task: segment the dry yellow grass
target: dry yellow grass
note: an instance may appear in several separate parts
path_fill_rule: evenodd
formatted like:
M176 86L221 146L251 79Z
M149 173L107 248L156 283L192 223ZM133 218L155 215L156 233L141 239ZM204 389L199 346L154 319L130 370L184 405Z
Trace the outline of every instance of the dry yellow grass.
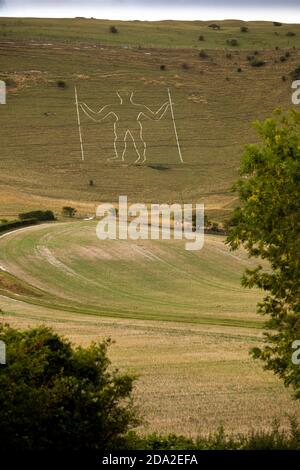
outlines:
M283 424L287 413L294 413L300 417L299 406L290 398L290 394L271 373L263 371L260 363L254 362L249 355L249 349L261 341L261 331L252 329L204 325L192 325L158 321L127 320L75 314L47 309L0 297L1 306L6 313L4 320L17 327L27 327L44 323L67 337L74 343L86 346L93 340L112 337L115 341L109 352L113 365L123 370L139 374L134 395L146 422L140 432L157 431L163 433L173 432L188 435L212 431L222 423L229 432L247 432L253 427L268 428L275 417L281 417Z

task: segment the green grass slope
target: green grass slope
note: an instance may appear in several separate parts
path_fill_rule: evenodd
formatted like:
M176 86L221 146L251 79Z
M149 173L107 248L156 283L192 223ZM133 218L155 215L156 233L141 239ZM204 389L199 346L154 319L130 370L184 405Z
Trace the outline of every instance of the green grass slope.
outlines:
M158 320L168 320L192 323L207 323L236 326L260 327L260 320L255 315L255 305L261 295L256 291L246 291L240 287L240 278L245 267L251 265L243 251L232 255L225 246L221 237L207 236L204 250L193 252L185 251L183 241L101 241L96 238L96 222L78 222L33 227L8 234L0 239L0 265L11 275L28 284L19 288L17 283L6 284L5 294L26 302L82 313L91 313L117 317Z
M248 33L239 32L243 22L233 21L218 22L221 26L221 31L212 31L208 26L210 22L124 22L116 23L119 33L109 33L110 22L97 20L73 20L17 19L1 18L0 23L0 77L8 82L8 104L0 107L0 133L1 145L0 168L0 217L10 217L23 210L45 207L60 211L63 205L76 205L82 213L93 212L98 201L117 201L119 194L127 194L130 200L143 202L204 201L208 212L221 219L229 214L236 201L229 188L237 177L240 158L244 144L258 140L250 124L254 119L267 117L277 105L286 108L291 105L291 79L289 73L299 65L299 45L300 29L299 25L283 25L277 28L271 23L248 23ZM143 121L144 138L147 144L147 162L143 165L133 165L137 155L130 140L123 165L107 161L114 155L113 142L114 138L113 123L110 119L97 124L81 114L85 161L81 159L73 85L77 86L80 101L84 101L95 111L105 105L118 103L116 91L122 89L134 92L134 100L156 110L168 99L167 88L171 91L177 128L184 164L180 163L170 110L159 122ZM254 54L266 64L261 67L252 67L249 59ZM230 48L226 43L227 38L238 38L238 46ZM58 87L57 81L65 81L65 88ZM201 49L205 49L206 57L198 56ZM288 31L294 32L296 36L286 36ZM199 42L198 35L203 35L205 40ZM94 186L88 184L92 178Z
M209 48L225 48L227 39L237 38L242 48L249 49L253 47L261 49L271 48L275 46L283 47L300 46L300 26L296 24L284 24L279 27L270 22L258 21L247 22L236 20L214 21L159 21L155 22L139 21L114 21L83 18L67 19L1 18L0 23L0 37L9 39L32 40L48 40L70 42L89 42L110 45L120 45L168 48L189 48L198 47L200 34L204 36L204 45ZM109 34L110 26L117 26L118 34ZM216 31L208 27L212 24L220 24L220 30ZM248 27L248 33L241 32L241 27ZM292 32L295 36L286 35Z

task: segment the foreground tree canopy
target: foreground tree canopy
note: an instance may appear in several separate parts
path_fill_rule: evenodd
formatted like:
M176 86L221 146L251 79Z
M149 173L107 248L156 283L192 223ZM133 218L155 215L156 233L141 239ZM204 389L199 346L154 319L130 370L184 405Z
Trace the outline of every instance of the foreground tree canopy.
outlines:
M258 306L258 311L269 317L266 325L268 330L265 334L265 347L253 349L253 357L263 359L266 368L272 370L282 378L286 386L293 386L296 398L300 399L300 365L292 362L293 342L300 339L300 113L292 110L284 115L279 111L275 112L273 118L255 124L262 141L261 145L251 145L247 146L242 159L240 179L235 186L242 202L242 208L236 209L232 221L232 226L227 241L233 250L242 244L247 249L250 255L265 260L255 269L246 271L242 283L249 288L255 286L267 291L264 299Z
M134 378L111 369L107 354L108 341L98 344L92 344L88 349L78 348L74 349L68 341L62 339L48 328L42 327L21 332L3 325L0 329L0 340L5 341L7 353L7 365L0 368L0 450L91 450L112 448L121 444L123 434L137 422L130 397Z

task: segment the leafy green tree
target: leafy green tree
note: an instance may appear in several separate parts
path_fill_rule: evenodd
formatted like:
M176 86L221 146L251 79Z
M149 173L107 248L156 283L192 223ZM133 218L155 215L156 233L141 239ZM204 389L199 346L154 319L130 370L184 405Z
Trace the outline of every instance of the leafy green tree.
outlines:
M256 257L261 260L256 269L246 271L242 281L245 287L258 287L264 290L266 294L262 302L258 304L258 311L268 317L264 348L255 348L252 352L254 357L262 359L265 364L265 368L273 371L283 380L285 385L294 387L295 398L300 398L300 366L292 362L293 342L300 339L300 113L292 110L285 114L277 110L272 118L255 124L262 140L261 145L247 145L243 156L241 167L241 177L235 186L243 203L241 208L236 209L233 218L233 224L227 242L233 250L243 244L251 257Z
M110 340L97 344L93 343L88 349L74 348L70 344L45 326L24 331L14 330L7 325L0 327L0 339L6 343L6 366L0 368L0 451L19 451L44 450L67 451L109 449L121 445L124 433L137 423L136 411L132 404L131 395L134 377L110 369L110 362L107 356L107 348L110 344Z

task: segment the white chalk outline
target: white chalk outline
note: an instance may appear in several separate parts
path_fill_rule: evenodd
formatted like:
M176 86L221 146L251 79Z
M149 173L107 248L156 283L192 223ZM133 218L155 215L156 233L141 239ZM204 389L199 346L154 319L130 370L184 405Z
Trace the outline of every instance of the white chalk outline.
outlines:
M86 160L85 159L84 154L83 142L82 137L81 124L80 117L78 99L77 88L75 85L75 101L77 113L78 128L79 132L80 145L81 149L81 153L82 161Z
M87 117L95 122L100 122L111 116L115 116L114 129L114 146L115 156L108 159L108 161L117 160L125 161L125 156L127 148L127 137L130 136L133 142L134 147L138 157L134 163L144 163L146 160L146 155L147 145L143 137L143 128L140 119L143 116L149 120L160 121L163 117L170 106L170 108L176 140L179 156L181 163L184 163L183 160L175 120L174 112L172 104L171 97L169 88L167 89L168 93L168 102L166 102L154 113L148 106L136 103L133 100L134 91L130 92L130 96L129 100L132 105L142 109L138 114L136 120L139 124L140 129L139 134L140 140L143 146L142 156L138 148L134 136L131 130L127 128L124 134L124 146L121 158L119 158L119 154L117 148L118 135L117 124L120 120L118 114L110 108L116 106L112 104L103 106L98 112L94 111L84 102L80 103L78 102L76 86L75 89L76 103L77 109L79 131L82 155L83 155L83 149L81 127L80 123L79 108L80 107ZM123 105L123 100L118 90L116 93L120 101L120 105ZM84 160L84 155L82 159Z
M2 340L0 340L0 365L5 365L6 363L6 345L4 341Z
M5 105L6 103L6 82L2 80L0 80L0 103L1 105Z
M177 130L174 113L173 106L171 98L170 90L169 88L167 89L168 93L169 100L171 113L173 123L174 131L176 139L179 156L181 163L184 163L182 156L182 154L178 136Z

